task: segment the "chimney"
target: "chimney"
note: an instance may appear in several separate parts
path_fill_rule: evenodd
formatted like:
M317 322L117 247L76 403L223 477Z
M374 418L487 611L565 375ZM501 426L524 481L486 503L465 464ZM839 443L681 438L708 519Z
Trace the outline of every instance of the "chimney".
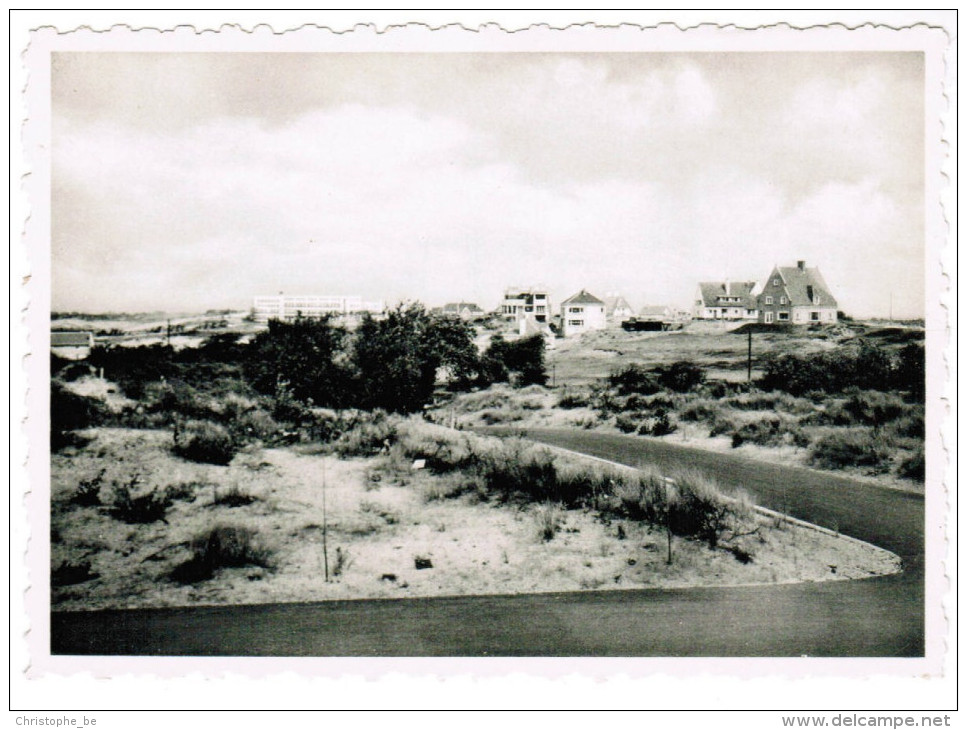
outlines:
M805 262L804 260L800 260L798 261L797 262L797 266L800 271L805 271Z
M730 281L726 279L725 284L725 294L726 296L730 296Z

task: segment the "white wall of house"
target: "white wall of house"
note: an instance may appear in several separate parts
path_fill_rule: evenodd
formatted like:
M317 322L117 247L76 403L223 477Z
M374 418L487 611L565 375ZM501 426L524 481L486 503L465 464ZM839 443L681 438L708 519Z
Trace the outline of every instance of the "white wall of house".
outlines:
M561 306L562 336L568 337L589 331L605 329L607 325L604 304L575 303L571 304L566 303Z

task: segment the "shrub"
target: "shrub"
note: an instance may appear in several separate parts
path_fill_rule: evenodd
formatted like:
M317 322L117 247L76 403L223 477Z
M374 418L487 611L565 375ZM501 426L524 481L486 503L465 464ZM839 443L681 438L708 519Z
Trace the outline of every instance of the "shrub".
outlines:
M147 524L164 519L173 499L167 490L155 490L139 495L134 495L134 489L140 480L138 476L134 476L128 482L115 487L110 513L115 518L130 524Z
M868 431L859 429L838 430L823 437L813 445L810 455L810 462L822 468L833 469L840 469L853 466L866 467L873 473L880 473L887 470L890 459L890 450L882 442Z
M924 450L920 446L911 456L907 458L900 464L898 472L901 477L921 482L925 480L925 465Z
M638 428L644 414L636 413L620 413L615 420L615 424L618 429L624 433L634 433Z
M697 422L704 421L713 422L721 416L721 407L715 402L704 399L693 402L688 405L679 412L678 416L680 420L690 422Z
M874 391L857 391L852 393L843 401L837 401L812 420L822 423L846 426L858 425L871 426L882 426L910 412L911 406L906 405L901 398L893 394Z
M757 391L734 396L727 399L725 403L728 407L745 411L757 411L761 410L774 411L784 411L792 414L803 415L813 413L816 408L807 400L790 395L781 391L765 392Z
M99 577L97 573L91 572L92 565L88 560L76 562L64 561L51 571L51 587L61 587L80 584Z
M687 392L702 384L705 379L705 373L703 369L689 361L678 361L667 367L660 370L660 379L661 385L673 391L680 392Z
M96 475L91 478L80 481L77 488L71 498L71 503L80 506L97 506L101 504L100 493L106 469L101 469Z
M759 384L766 390L780 390L796 395L804 395L812 391L831 393L841 392L850 387L865 389L886 390L894 386L897 365L885 350L862 340L831 351L805 355L772 355L766 358L764 364L764 374Z
M561 528L563 520L560 507L550 503L546 503L537 507L534 512L538 527L538 534L541 540L545 542L552 540L557 533Z
M481 359L480 368L480 379L483 384L511 381L515 386L522 387L534 384L545 386L547 379L545 357L546 343L542 335L535 335L510 342L506 341L499 333L492 337L489 346Z
M638 433L643 435L658 436L664 436L675 432L678 428L670 419L667 412L663 409L658 409L653 416L646 419L639 426Z
M558 401L557 406L566 409L571 409L585 407L590 404L590 397L587 393L576 391L566 392Z
M182 427L176 423L174 435L174 452L182 457L195 462L222 465L227 465L234 457L238 449L229 431L219 424L208 421L190 421Z
M726 531L736 531L740 522L749 519L751 512L747 498L729 498L722 493L714 482L696 471L681 471L674 475L674 488L670 491L667 508L668 525L673 534L703 539L712 550L716 547Z
M190 548L192 555L188 560L175 567L171 574L171 579L181 583L193 583L212 578L217 570L224 568L254 566L272 568L272 552L260 542L256 531L245 527L225 525L219 525L197 536L192 540Z
M660 390L661 384L657 375L641 366L636 364L631 364L620 370L611 373L608 378L609 385L617 390L618 395L642 394L647 395L656 393Z
M369 420L361 420L339 436L334 443L335 452L343 457L362 456L371 456L388 450L397 437L398 418L390 417L383 411L377 409L369 416Z
M525 415L523 410L518 408L503 410L486 410L480 413L480 417L486 425L492 425L519 421L524 419Z
M51 435L51 449L57 450L73 442L68 436L69 432L100 425L109 419L110 413L106 405L96 399L75 394L58 381L52 381L51 386L50 413Z
M233 508L242 506L246 506L258 500L255 496L241 490L236 484L225 491L220 493L215 488L214 493L213 505Z
M282 430L278 422L266 411L258 407L243 413L235 420L230 423L236 432L244 437L267 441L276 437Z
M732 447L736 448L745 443L751 443L764 446L773 446L787 444L803 447L808 446L810 442L807 434L797 425L789 423L774 416L747 423L734 430L732 434Z

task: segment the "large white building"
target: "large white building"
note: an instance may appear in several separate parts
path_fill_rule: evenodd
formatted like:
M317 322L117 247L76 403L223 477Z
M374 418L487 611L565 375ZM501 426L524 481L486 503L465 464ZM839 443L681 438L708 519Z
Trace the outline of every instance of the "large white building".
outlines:
M551 315L551 303L547 289L543 287L533 287L525 289L513 287L506 290L500 308L501 315L507 319L515 319L519 320L526 317L531 317L537 322L543 324L549 322Z
M265 323L271 319L290 321L300 317L307 318L317 318L328 316L360 315L364 313L381 314L385 312L385 302L381 300L368 301L356 296L324 296L314 295L296 296L279 294L274 296L258 296L253 299L253 314L256 321Z

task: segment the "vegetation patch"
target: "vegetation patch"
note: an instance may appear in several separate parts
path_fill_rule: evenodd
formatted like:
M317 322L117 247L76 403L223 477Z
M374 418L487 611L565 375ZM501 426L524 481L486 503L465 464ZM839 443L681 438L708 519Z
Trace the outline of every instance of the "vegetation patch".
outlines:
M259 539L258 534L254 529L230 525L218 525L199 535L192 542L190 548L192 554L188 560L178 565L171 573L171 579L179 583L195 583L211 579L219 569L252 566L272 568L272 553Z
M224 427L219 424L209 421L190 421L182 426L177 424L174 433L174 452L180 456L191 461L221 465L226 465L231 462L238 450L237 446L230 432Z

